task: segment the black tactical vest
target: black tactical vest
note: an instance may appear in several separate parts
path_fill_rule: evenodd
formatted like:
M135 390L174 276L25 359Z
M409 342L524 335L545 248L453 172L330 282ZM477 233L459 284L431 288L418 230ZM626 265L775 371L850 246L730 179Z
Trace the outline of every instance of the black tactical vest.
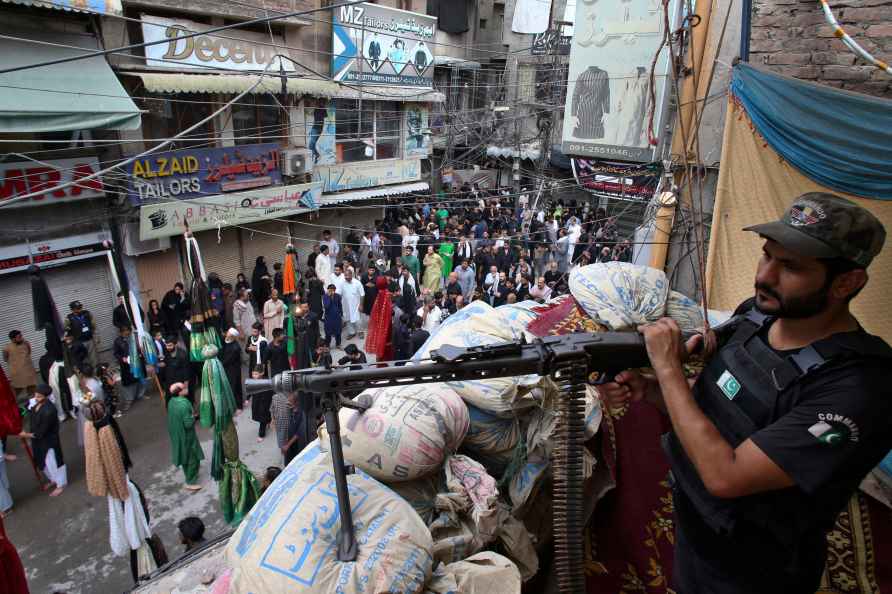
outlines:
M695 397L697 403L731 447L736 448L750 436L781 418L795 406L802 379L820 369L843 366L867 358L892 358L892 350L882 339L863 333L843 333L816 342L789 356L782 357L765 342L761 331L774 320L754 310L735 317L715 330L731 336L707 365L698 381ZM806 535L821 535L832 526L815 526L815 514L797 491L791 489L733 499L719 499L708 492L675 434L671 432L663 436L663 447L669 459L676 488L681 489L706 524L718 535L733 537L742 526L750 533L761 533L789 551Z

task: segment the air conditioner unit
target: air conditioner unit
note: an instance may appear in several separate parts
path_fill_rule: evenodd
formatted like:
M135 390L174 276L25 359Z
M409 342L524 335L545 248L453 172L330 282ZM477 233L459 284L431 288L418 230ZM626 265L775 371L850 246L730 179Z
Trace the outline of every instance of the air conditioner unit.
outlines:
M313 168L313 162L308 149L295 149L282 152L283 158L282 172L287 176L299 176L310 172Z
M171 246L170 238L166 237L142 241L139 238L139 225L135 222L121 225L123 240L123 250L125 255L134 256L169 249Z

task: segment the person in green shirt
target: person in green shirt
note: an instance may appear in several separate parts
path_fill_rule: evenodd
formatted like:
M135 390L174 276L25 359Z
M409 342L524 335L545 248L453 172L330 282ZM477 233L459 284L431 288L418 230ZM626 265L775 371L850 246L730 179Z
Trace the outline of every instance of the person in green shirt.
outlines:
M203 487L197 482L200 463L204 456L196 434L192 405L184 395L188 391L183 383L177 383L170 386L171 397L168 402L167 419L168 430L171 443L171 460L173 465L182 467L186 482L185 489L192 491L198 491Z
M440 233L443 234L449 217L449 212L442 203L436 213L436 218Z
M453 270L453 258L455 247L451 238L444 236L441 243L440 243L438 252L443 262L442 269L442 276L445 281Z
M404 254L401 258L402 265L409 269L409 270L416 282L416 286L420 285L420 263L417 257L413 253L411 246L407 246L404 251Z

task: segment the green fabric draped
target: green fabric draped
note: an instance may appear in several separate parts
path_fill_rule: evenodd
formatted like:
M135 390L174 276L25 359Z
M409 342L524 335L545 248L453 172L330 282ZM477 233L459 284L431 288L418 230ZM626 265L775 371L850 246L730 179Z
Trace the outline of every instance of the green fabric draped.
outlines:
M214 442L211 469L211 476L218 482L223 476L224 449L223 444L223 434L233 426L232 419L236 408L234 396L224 369L219 359L214 356L205 360L202 372L201 397L199 407L199 417L201 425L206 428L214 426ZM204 354L208 354L214 349L208 348Z
M237 460L226 462L223 469L223 477L219 484L219 495L223 516L226 522L233 526L237 526L248 513L260 496L260 485L256 478L242 462Z
M209 346L213 346L218 350L221 346L220 338L216 328L211 326L207 326L199 331L194 327L196 326L193 322L193 331L190 335L190 359L194 362L199 362L207 359L203 354L204 349Z

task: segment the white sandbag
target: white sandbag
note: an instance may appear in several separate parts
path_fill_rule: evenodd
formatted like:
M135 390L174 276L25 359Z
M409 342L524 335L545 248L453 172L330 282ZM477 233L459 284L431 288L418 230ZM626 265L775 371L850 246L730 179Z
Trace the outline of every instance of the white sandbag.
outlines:
M438 494L434 502L439 515L429 527L433 542L433 555L436 560L446 563L455 562L481 550L496 538L499 525L498 491L495 480L482 465L466 456L455 455L447 458L444 468L447 492Z
M587 314L596 321L615 331L631 330L639 325L657 320L665 315L667 301L669 294L669 284L664 272L644 266L621 262L608 262L576 267L569 272L569 287L572 295Z
M521 594L521 575L517 567L510 559L490 551L483 551L460 561L446 565L445 571L455 577L458 592L462 594Z
M444 384L420 384L372 389L362 392L372 397L374 405L364 412L343 408L339 412L344 455L346 461L355 465L379 480L387 482L412 480L433 472L439 469L447 455L457 450L468 429L469 420L467 407L455 392ZM329 437L323 425L318 433L326 445Z
M275 593L303 594L326 592L351 594L422 593L432 571L432 543L429 531L411 507L389 489L359 469L347 477L359 556L354 563L339 562L336 557L336 538L340 528L337 499L330 458L322 450L317 439L288 465L257 502L227 544L226 561L233 570L230 592L234 594Z
M537 313L532 310L543 305L533 300L526 300L513 304L507 304L495 308L508 322L517 327L525 329L528 324L537 317Z
M525 326L519 322L513 323L498 311L479 299L449 317L435 331L415 355L416 360L424 359L433 351L444 345L450 345L462 347L498 344L520 340L523 335ZM535 406L535 400L527 393L518 393L518 386L534 386L539 380L537 375L522 376L492 379L448 382L447 385L453 389L467 402L479 408L501 416L511 417L516 410Z
M470 421L468 432L461 446L461 450L483 464L493 476L501 476L506 466L511 460L521 435L520 425L517 418L513 417L506 418L500 417L469 404L468 409Z
M675 320L678 324L682 332L689 333L700 331L704 328L704 323L702 309L698 303L683 294L676 291L670 291L667 301L665 315Z

